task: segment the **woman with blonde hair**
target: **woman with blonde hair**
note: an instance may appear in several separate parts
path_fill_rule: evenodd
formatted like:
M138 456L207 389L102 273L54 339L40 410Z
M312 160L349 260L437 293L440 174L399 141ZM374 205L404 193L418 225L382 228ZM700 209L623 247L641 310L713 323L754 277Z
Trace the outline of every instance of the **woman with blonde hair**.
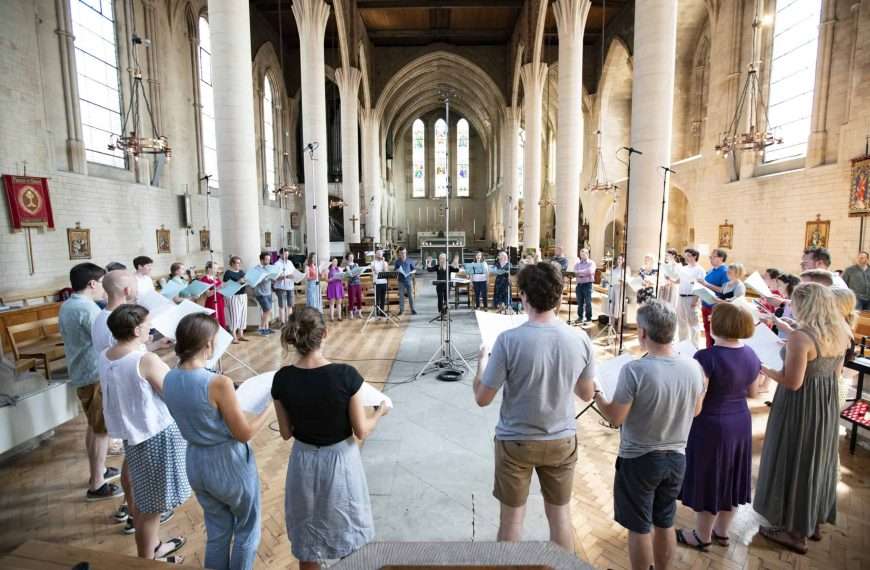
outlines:
M857 319L857 313L855 309L857 302L857 298L854 292L850 289L832 288L831 291L835 298L836 303L846 321L850 329L853 329Z
M838 467L838 382L842 370L845 352L850 343L852 334L830 289L815 283L804 283L795 288L792 297L792 306L798 326L790 335L784 350L782 371L762 367L763 373L778 384L770 412L761 458L754 508L771 523L770 527L763 526L758 530L766 538L800 554L807 553L807 537L820 541L819 525L836 522Z
M721 303L733 301L745 297L746 293L746 287L742 280L745 274L745 269L742 263L732 263L728 268L727 273L728 281L722 286L721 291L717 293L717 303Z

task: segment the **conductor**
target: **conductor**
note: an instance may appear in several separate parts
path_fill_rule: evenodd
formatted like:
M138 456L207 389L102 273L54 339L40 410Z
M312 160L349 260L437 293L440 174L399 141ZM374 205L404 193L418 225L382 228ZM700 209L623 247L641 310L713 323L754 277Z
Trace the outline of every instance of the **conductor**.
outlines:
M442 253L438 256L437 265L430 256L426 258L426 264L427 272L436 272L436 290L438 305L438 311L440 315L444 314L446 310L448 301L448 292L447 287L448 273L455 273L459 271L459 268L452 265L448 266L447 261L446 254Z

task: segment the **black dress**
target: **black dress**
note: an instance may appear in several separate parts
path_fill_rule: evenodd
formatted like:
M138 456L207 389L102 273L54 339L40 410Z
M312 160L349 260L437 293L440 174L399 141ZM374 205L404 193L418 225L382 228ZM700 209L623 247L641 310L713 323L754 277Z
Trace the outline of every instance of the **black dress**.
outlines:
M438 264L427 266L427 272L436 272L436 280L441 283L436 283L436 291L438 302L438 310L441 315L446 311L447 301L447 289L446 283L448 270L442 269ZM452 266L448 266L449 272L454 273L459 272L458 268Z

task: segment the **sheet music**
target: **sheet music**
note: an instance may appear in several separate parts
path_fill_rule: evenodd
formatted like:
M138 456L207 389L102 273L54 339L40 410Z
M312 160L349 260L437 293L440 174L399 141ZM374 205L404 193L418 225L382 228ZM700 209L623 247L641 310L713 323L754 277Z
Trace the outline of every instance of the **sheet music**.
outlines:
M717 299L716 294L711 290L705 287L699 283L695 282L692 288L692 294L696 295L703 301L709 304L714 304Z
M382 392L367 382L363 382L360 391L363 401L363 405L366 407L373 407L380 406L381 402L385 402L385 407L392 409L393 405L392 400Z
M744 282L746 286L756 291L760 295L766 298L772 296L772 293L760 274L756 271L751 274Z
M689 340L685 340L678 343L674 345L674 351L677 356L685 358L693 358L695 354L699 349Z
M227 280L218 291L220 294L227 298L230 298L235 295L238 291L245 286L237 281L231 280Z
M635 275L637 276L630 277L627 281L628 286L633 292L637 292L641 290L644 286L643 279L639 275Z
M197 298L210 289L213 285L198 280L194 280L185 288L180 293L180 295L192 298Z
M177 327L181 319L190 314L200 313L213 314L214 311L187 300L183 301L167 310L162 311L152 318L152 327L166 337L175 340Z
M485 347L488 355L491 351L498 336L503 332L520 326L528 320L528 314L503 315L481 311L475 311L475 314L482 339L482 343Z
M243 411L253 414L258 415L266 409L272 400L271 391L274 376L277 370L273 370L253 377L243 382L236 391L236 396Z
M214 341L214 350L212 358L207 361L206 367L212 369L216 369L218 363L233 341L233 336L229 334L225 329L219 328Z
M178 283L172 280L168 280L163 286L160 291L160 294L167 298L172 299L177 296L186 286Z
M755 333L752 338L744 340L745 345L751 347L764 366L773 370L782 370L784 363L780 351L784 343L770 328L763 324L756 325Z
M620 373L623 367L628 363L634 360L633 356L629 354L623 354L623 355L607 360L596 366L596 383L607 401L612 401L616 390Z
M137 303L147 309L153 319L158 314L163 311L171 309L175 306L174 303L159 293L153 290L152 290L138 297Z
M251 287L255 287L265 279L268 278L268 271L260 266L255 266L247 271L245 274L246 283Z

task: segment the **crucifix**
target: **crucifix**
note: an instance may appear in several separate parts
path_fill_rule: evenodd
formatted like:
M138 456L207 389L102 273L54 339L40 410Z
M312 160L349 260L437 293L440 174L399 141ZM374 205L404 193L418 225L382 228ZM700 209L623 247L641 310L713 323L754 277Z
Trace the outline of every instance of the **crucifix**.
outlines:
M352 223L352 230L354 234L356 231L356 222L360 220L359 219L355 214L349 219Z

